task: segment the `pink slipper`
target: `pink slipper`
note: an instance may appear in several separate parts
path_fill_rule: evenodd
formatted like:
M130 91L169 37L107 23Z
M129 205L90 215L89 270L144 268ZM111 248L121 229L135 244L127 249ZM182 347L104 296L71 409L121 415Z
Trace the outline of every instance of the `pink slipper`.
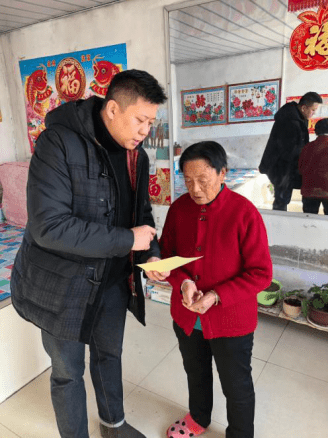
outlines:
M178 438L191 437L195 437L200 435L207 430L201 426L192 419L192 418L189 412L183 419L177 421L170 426L167 431L167 438Z

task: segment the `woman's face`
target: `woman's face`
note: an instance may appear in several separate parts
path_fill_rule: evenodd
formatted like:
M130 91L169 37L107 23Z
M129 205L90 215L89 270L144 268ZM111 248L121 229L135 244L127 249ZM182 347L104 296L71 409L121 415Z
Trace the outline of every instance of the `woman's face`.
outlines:
M184 164L183 175L184 173L185 184L191 197L196 204L200 205L207 204L214 200L221 189L221 184L224 182L226 171L224 167L218 175L216 169L212 167L203 159L198 159L196 160L188 161Z

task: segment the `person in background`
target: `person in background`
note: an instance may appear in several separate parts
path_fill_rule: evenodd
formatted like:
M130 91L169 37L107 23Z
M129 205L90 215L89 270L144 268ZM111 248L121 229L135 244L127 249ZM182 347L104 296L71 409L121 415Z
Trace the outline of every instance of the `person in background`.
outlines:
M299 159L299 171L302 176L302 185L301 190L303 206L303 213L309 213L318 214L321 203L323 204L324 214L328 216L328 118L325 118L318 121L315 126L315 134L317 135L317 139L304 146Z
M267 175L274 187L274 195L273 210L278 210L287 211L287 205L290 203L293 189L301 189L301 177L298 171L298 161L302 148L309 142L308 121L314 114L322 100L321 96L314 92L307 92L300 100L298 104L295 101L287 103L282 107L278 111L275 115L275 120L272 130L259 166L260 173Z
M40 135L30 164L27 188L28 221L22 244L16 256L11 279L12 304L21 316L41 328L43 345L52 362L51 396L61 438L89 438L84 377L85 364L85 343L90 345L90 370L98 407L101 436L111 438L146 438L141 433L127 423L124 416L121 359L126 312L128 307L141 323L145 325L145 306L139 268L135 267L135 262L158 261L160 254L148 194L149 164L147 155L141 145L156 117L158 106L167 100L163 90L155 78L145 71L129 70L116 74L110 83L105 99L94 96L89 99L66 103L47 114L45 131ZM148 272L149 278L163 280L166 274Z
M189 397L189 413L168 428L167 434L169 438L200 436L210 424L213 404L213 383L212 358L214 358L227 405L228 425L225 438L252 438L254 434L254 420L255 398L251 369L251 360L254 334L257 324L257 294L268 286L272 279L272 266L265 227L260 214L250 201L227 188L224 182L227 169L226 152L220 144L211 140L194 144L186 149L180 159L180 168L183 173L188 193L183 195L172 204L168 212L160 242L162 258L174 256L191 257L203 256L200 259L172 271L167 279L173 287L171 299L171 313L188 381Z

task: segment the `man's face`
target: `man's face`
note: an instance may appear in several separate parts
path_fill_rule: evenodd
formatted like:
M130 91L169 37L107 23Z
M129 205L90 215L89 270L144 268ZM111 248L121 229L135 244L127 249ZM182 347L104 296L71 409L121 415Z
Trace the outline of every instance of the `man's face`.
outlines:
M216 169L211 167L204 159L196 159L198 160L188 161L184 164L184 168L183 175L184 173L185 184L192 199L196 204L201 205L207 204L215 199L221 188L221 185L224 181L226 170L223 168L218 175Z
M151 125L155 122L158 105L151 103L139 97L136 102L125 107L120 106L120 104L113 100L109 101L106 106L101 112L101 116L109 132L116 142L125 149L132 150L136 148L139 143L148 135Z
M319 103L314 103L310 106L303 105L302 108L302 113L305 119L309 120L313 116L317 109L319 105Z

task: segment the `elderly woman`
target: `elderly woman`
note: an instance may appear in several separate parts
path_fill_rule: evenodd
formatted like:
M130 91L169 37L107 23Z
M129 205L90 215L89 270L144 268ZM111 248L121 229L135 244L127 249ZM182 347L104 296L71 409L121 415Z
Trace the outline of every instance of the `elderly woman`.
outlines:
M254 331L257 325L257 293L268 286L272 278L272 267L265 227L260 214L251 202L228 189L224 183L227 167L226 151L217 142L207 141L189 146L181 156L180 165L188 192L175 201L169 209L160 243L163 257L179 256L188 257L204 256L198 260L173 271L167 279L173 287L171 311L188 382L189 394L189 413L168 428L167 437L189 437L201 435L210 424L213 404L213 384L212 361L214 357L223 392L227 401L227 412L228 426L225 438L252 438L254 434L254 416L255 398L251 370L251 361Z

